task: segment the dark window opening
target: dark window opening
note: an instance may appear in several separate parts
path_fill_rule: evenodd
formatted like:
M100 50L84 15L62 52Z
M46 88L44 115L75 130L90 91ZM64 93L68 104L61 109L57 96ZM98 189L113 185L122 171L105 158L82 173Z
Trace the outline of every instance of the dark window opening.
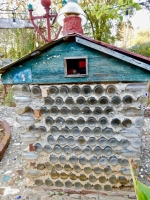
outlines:
M65 59L66 75L67 76L84 76L88 74L87 71L87 59L85 58L67 58L69 59Z

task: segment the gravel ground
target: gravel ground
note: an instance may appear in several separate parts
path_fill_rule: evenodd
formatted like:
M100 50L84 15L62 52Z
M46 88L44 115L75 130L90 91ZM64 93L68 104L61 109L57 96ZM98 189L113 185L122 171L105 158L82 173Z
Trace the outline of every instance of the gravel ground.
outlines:
M60 190L57 188L49 188L44 186L38 187L37 186L29 187L27 186L25 177L24 177L22 164L21 159L21 155L20 136L18 130L19 124L15 120L16 116L13 108L0 107L0 118L7 121L11 127L11 132L12 136L10 144L7 149L3 158L0 163L0 200L13 200L18 199L27 200L25 199L32 200L45 200L49 199L54 200L70 200L74 199L89 200L89 199L94 200L119 200L136 199L134 191L124 191L116 190L112 192L100 191L99 193L89 194L85 193L85 191L80 192L76 190L65 190L67 189ZM149 151L150 147L150 136L149 132L150 128L150 119L146 117L146 123L145 121L147 127L145 135L143 137L143 141L141 161L142 161L140 168L140 172L139 179L144 183L150 187L150 155Z

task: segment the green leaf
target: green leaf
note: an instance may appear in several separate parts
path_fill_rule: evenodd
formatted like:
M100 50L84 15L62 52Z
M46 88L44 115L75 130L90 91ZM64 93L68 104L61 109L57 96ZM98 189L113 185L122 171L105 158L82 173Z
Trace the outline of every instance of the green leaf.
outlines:
M139 181L137 181L137 194L138 200L150 200L150 188L145 185Z
M119 16L120 21L122 22L123 20L123 16Z

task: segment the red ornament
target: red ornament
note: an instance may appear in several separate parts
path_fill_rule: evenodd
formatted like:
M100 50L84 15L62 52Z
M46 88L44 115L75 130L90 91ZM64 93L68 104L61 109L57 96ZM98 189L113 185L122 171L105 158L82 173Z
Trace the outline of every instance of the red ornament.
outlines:
M51 0L41 0L41 3L43 7L48 8L49 8L51 4Z

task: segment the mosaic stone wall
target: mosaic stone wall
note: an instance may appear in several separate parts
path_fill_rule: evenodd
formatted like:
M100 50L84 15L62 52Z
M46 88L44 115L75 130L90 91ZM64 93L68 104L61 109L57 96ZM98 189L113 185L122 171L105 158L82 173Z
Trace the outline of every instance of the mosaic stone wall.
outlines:
M148 88L147 83L119 83L117 84L86 84L42 85L14 85L12 88L16 105L15 111L18 115L17 120L21 125L19 129L21 135L22 145L22 157L28 184L42 185L72 188L80 189L112 190L113 187L128 186L132 186L129 165L129 160L133 159L139 166L140 162L140 154L141 138L144 132L143 128L144 124L143 112L148 100L147 94Z

